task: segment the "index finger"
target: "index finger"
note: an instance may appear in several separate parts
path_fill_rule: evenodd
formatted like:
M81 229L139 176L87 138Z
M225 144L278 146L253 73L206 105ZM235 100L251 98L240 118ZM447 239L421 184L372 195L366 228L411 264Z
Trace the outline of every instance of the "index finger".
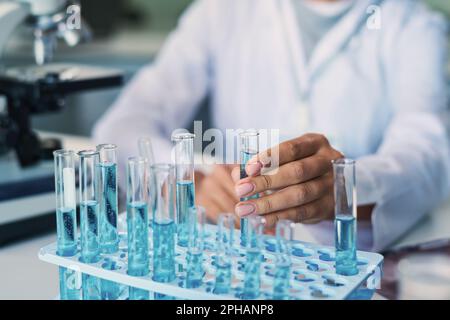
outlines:
M316 153L323 144L327 143L327 139L323 135L317 134L306 134L302 136L288 141L283 142L277 146L264 151L251 158L246 165L246 171L249 176L254 176L260 173L261 169L265 167L277 167L290 162L308 157Z

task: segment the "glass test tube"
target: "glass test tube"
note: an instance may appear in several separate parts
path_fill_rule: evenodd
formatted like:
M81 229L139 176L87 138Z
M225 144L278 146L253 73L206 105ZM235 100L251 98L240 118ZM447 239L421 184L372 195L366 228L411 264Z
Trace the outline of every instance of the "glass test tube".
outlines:
M262 259L262 237L265 221L264 217L258 216L250 216L247 221L245 231L247 235L246 252L245 273L243 293L242 298L245 299L255 299L259 297L260 293L260 271Z
M79 167L80 197L80 219L81 241L81 255L83 262L90 263L97 262L100 258L99 231L99 198L98 187L96 178L97 168L99 161L99 155L98 151L88 150L78 152L80 160Z
M154 154L153 150L152 141L150 137L142 137L138 139L138 144L139 156L147 159L148 163L148 174L152 173L151 172L151 166L155 164ZM151 179L148 179L148 205L149 211L152 206L152 199L153 197L151 183ZM150 237L152 237L152 216L150 213L149 218L149 228ZM152 242L149 243L151 249Z
M101 197L100 206L100 246L103 253L114 253L118 251L119 240L117 227L118 211L117 177L117 146L113 144L102 144L97 146L97 150L99 153L100 160L99 165L99 185Z
M153 165L155 162L152 141L150 137L142 137L138 139L138 144L139 156L147 159L149 166Z
M188 221L189 209L195 205L194 163L194 141L195 135L190 133L180 133L173 135L172 140L175 144L176 183L177 223L177 244L186 248L188 244Z
M231 258L233 254L234 233L235 219L234 214L220 214L218 219L217 236L217 250L215 263L216 269L215 284L213 292L216 294L227 294L231 288L231 272L232 262Z
M356 251L357 229L357 209L356 186L355 161L348 159L339 159L333 161L334 183L335 211L335 237L336 259L336 273L342 275L354 275L358 273Z
M56 210L57 234L57 254L63 256L74 256L77 252L77 235L76 206L75 162L75 152L68 150L58 150L54 152L55 178ZM81 278L79 273L73 270L62 267L59 268L60 300L77 300L81 299Z
M291 221L282 219L277 222L276 229L276 238L277 242L276 246L275 265L275 273L273 289L273 299L280 300L289 299L289 285L291 266L291 243L293 236L294 223Z
M99 144L96 148L99 153L98 179L100 198L100 247L102 253L110 254L118 252L119 248L119 239L117 226L118 216L117 169L117 146L113 144ZM101 280L101 295L103 300L116 300L120 294L120 285L114 282L106 280Z
M252 129L243 131L239 135L239 151L240 174L240 178L242 179L247 177L247 174L245 170L245 167L249 160L259 153L259 133L255 130ZM246 232L248 228L247 229L248 218L241 218L240 222L241 228L241 245L245 247L247 244L247 236ZM241 198L240 201L246 201L251 199L255 199L259 197L258 195L252 195L254 196Z
M160 282L172 282L175 278L175 235L176 229L175 224L174 191L174 166L166 164L153 165L151 175L153 192L155 196L153 203L153 280Z
M133 157L128 159L127 168L127 219L128 241L128 274L132 276L144 276L149 273L148 232L148 183L147 181L148 175L147 171L148 167L146 158ZM129 289L129 300L144 300L149 298L149 293L147 290L131 287Z
M78 153L80 159L79 168L80 207L80 227L81 249L81 260L86 263L94 263L100 260L99 224L99 193L97 172L99 160L99 152L92 150L85 150ZM86 274L82 274L82 291L84 300L97 300L101 299L100 286L100 279L96 277Z
M58 255L65 256L74 256L77 252L77 245L76 232L77 228L76 213L75 161L75 155L73 151L65 150L58 150L54 152L55 176L56 210L57 228L57 245Z
M191 208L189 212L188 235L188 250L186 258L187 265L186 286L188 288L196 288L201 285L204 273L203 264L203 256L205 233L205 225L206 217L204 208L200 206L196 206Z

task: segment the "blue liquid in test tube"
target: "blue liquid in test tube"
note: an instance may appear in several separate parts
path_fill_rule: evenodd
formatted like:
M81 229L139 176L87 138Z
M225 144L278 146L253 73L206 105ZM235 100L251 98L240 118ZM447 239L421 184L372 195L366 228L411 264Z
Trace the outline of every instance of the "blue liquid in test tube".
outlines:
M174 249L175 245L175 225L173 221L168 220L168 221L153 221L153 233L154 261L153 259L154 273L153 280L160 282L172 282L175 278L175 253Z
M244 286L243 299L255 299L259 297L260 291L260 279L261 257L262 254L260 250L254 249L250 249L252 250L247 250L246 256L245 269L245 275Z
M117 196L116 163L102 163L99 165L101 180L102 195L101 200L101 221L100 238L101 248L103 253L116 253L118 250L118 245L119 241L117 227L118 203Z
M293 236L293 231L294 225L292 221L282 219L277 222L276 229L276 241L277 239L275 257L275 274L273 288L273 299L278 300L284 300L289 298L289 291L290 283L289 285L291 266L291 246L290 246Z
M152 191L154 195L153 208L153 280L159 282L172 282L175 278L175 237L176 233L175 216L175 174L173 165L163 164L159 164L151 166ZM171 297L161 294L155 293L155 299L171 299Z
M216 264L216 275L214 291L212 291L216 294L224 294L229 293L231 286L231 263L229 262L221 262Z
M117 228L117 212L118 208L117 201L116 167L116 164L103 163L100 165L101 175L103 178L103 187L104 193L102 199L101 226L100 239L102 252L107 253L114 253L118 251L118 244L119 242Z
M135 276L143 276L149 273L148 237L148 215L147 202L133 202L128 204L127 209L127 219L128 241L128 274Z
M126 286L118 284L116 282L104 279L101 279L100 283L101 291L101 296L102 300L117 300ZM121 265L114 259L106 257L103 261L101 267L105 270L117 270L121 269Z
M357 267L356 244L356 220L354 217L343 215L337 215L335 219L336 237L335 241L336 245L336 273L343 275L353 275L357 274Z
M355 275L358 273L357 260L357 251L356 247L357 227L356 219L357 215L356 184L355 161L348 159L340 159L333 161L334 183L335 211L335 231L336 267L336 274L347 276Z
M127 219L128 241L128 274L132 276L144 276L149 273L148 232L148 162L146 158L138 157L134 158L129 158L127 169L128 184L127 189ZM135 300L149 299L150 292L137 288L129 287L129 300Z
M76 201L75 174L75 152L68 150L58 150L54 152L55 177L56 213L57 227L57 254L61 256L74 256L77 252L77 240ZM60 295L61 300L76 300L81 299L81 274L73 270L62 267L59 267L59 273Z
M57 220L57 230L59 231L57 234L57 238L58 254L62 256L72 256L77 253L76 232L76 210L72 208L59 208L56 210Z
M98 200L100 196L98 185L98 174L99 152L91 150L85 150L78 153L80 159L79 166L80 207L80 231L81 253L81 260L85 263L94 263L100 261L99 216L99 204ZM100 279L94 276L83 274L82 279L83 300L101 300L100 285Z
M80 182L80 226L81 258L84 263L92 263L97 262L100 258L99 227L99 206L98 201L99 197L97 185L97 167L99 159L99 154L97 151L88 150L84 151L80 151L78 154L80 158L79 178Z
M231 274L232 262L231 258L232 254L234 239L234 214L221 214L218 219L217 238L217 251L215 283L213 292L216 294L228 294L231 288Z
M94 276L86 274L82 274L82 290L83 300L101 300L101 283L100 278L98 278Z
M259 150L259 133L255 130L247 130L239 134L240 148L240 178L242 179L247 177L247 172L246 174L245 168L249 160L258 154ZM240 222L241 228L241 246L245 247L247 244L247 236L246 232L248 229L248 218L241 218ZM246 201L252 199L256 199L260 196L257 194L250 197L241 198L240 201Z
M177 225L178 223L178 243L180 246L187 247L188 243L188 225L187 218L189 210L195 205L195 189L193 181L177 181L176 185L177 203L177 212L181 212L178 215L179 219Z
M172 249L175 245L175 239L174 235L175 229L174 221L169 220L163 221L153 222L153 243L155 255L154 258L154 280L160 282L171 282L174 278L174 250Z
M81 242L81 254L83 262L90 263L97 262L100 258L100 249L98 233L99 221L99 208L98 201L85 201L80 203L80 230L81 234L80 238Z
M245 271L244 286L242 296L243 299L257 299L260 294L260 273L262 258L262 236L265 219L260 216L252 216L248 218L246 234L247 234L246 254Z
M187 265L186 288L196 288L201 286L204 273L203 264L203 256L201 252L197 252L193 253L188 251L186 259Z
M103 144L96 146L99 153L100 159L98 170L98 175L100 191L100 244L101 252L107 254L117 253L119 249L119 239L117 227L118 213L117 175L117 146L113 144ZM102 299L107 300L115 300L120 294L121 286L115 282L101 279L101 291Z
M74 256L77 252L76 229L77 229L76 214L75 176L74 161L74 154L72 151L64 150L59 150L54 152L55 166L55 182L56 204L57 236L57 244L58 254L62 256Z
M177 243L179 246L186 247L188 246L188 233L189 223L188 221L189 211L195 204L195 193L194 170L194 141L195 135L190 133L177 133L172 136L172 140L175 144L175 160L176 180L177 228Z
M275 272L274 282L274 286L273 299L278 300L284 300L289 298L289 288L290 268L291 270L290 265L286 264L284 264L276 267Z
M204 274L203 261L204 240L205 234L205 219L206 221L205 210L203 207L198 206L190 208L188 226L189 226L188 233L188 244L187 261L186 288L196 288L201 286Z
M159 282L172 282L175 278L175 242L176 228L175 223L171 220L164 221L158 220L160 221L153 221L153 253L154 251L153 260L153 280ZM155 293L155 300L169 300L173 298L163 294Z

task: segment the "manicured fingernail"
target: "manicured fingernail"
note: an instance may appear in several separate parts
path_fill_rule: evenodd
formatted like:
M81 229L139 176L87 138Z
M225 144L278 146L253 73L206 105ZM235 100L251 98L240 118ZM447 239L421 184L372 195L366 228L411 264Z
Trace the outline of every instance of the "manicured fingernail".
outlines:
M243 217L251 214L255 212L256 210L255 206L251 204L244 204L242 205L238 205L236 208L236 212L239 216Z
M244 183L235 187L235 191L237 196L240 197L242 197L252 192L255 188L254 184L250 183Z
M262 164L258 161L259 162L251 163L247 164L247 166L246 171L249 176L252 176L258 174L262 168Z

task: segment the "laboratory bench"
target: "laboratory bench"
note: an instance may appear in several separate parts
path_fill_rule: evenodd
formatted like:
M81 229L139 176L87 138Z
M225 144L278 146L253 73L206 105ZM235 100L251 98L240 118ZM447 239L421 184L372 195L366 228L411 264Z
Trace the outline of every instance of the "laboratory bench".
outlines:
M56 230L46 234L37 236L4 246L0 246L0 299L54 299L58 293L58 273L55 265L45 263L39 260L37 255L40 248L56 241ZM393 249L441 239L450 239L450 198L449 198L429 215L424 218L409 232L392 246ZM5 206L13 207L15 212L23 211L28 207L37 212L44 210L54 212L54 192L43 195L42 201L38 202L41 208L35 203L31 207L25 198L21 204L20 198L13 203L0 203L0 212L4 213ZM92 148L94 144L87 138L59 134L55 136L63 138L63 145L67 148L78 150ZM296 228L296 239L309 242L316 242L314 236L306 230ZM39 132L42 137L54 136L56 135L45 132ZM373 299L383 299L382 295L376 294ZM3 220L11 217L3 215Z

